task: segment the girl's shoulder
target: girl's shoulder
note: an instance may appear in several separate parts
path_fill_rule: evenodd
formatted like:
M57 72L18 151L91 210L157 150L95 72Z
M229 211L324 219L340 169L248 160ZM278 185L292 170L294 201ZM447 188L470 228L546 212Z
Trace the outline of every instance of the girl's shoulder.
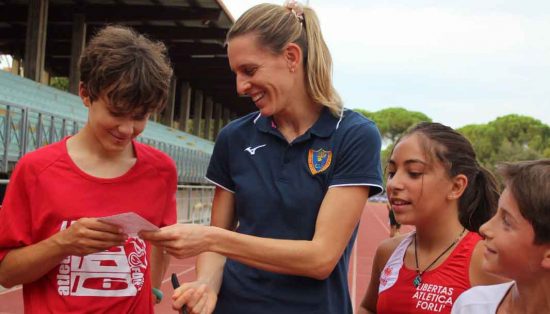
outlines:
M391 256L400 244L404 241L408 240L411 236L412 232L407 234L404 234L383 240L378 247L376 252L377 260L387 262Z

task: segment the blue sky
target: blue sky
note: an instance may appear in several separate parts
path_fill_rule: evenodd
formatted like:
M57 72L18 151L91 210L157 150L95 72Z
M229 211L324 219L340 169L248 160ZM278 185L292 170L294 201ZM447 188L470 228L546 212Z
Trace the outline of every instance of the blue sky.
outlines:
M434 120L455 127L473 123L485 123L503 115L513 113L529 115L550 125L550 1L544 0L464 0L460 1L422 0L363 1L357 0L309 0L310 4L318 13L325 38L333 55L335 85L345 102L346 107L376 111L384 108L397 106L425 113ZM281 1L224 0L226 5L236 18L248 8L262 2L284 3Z

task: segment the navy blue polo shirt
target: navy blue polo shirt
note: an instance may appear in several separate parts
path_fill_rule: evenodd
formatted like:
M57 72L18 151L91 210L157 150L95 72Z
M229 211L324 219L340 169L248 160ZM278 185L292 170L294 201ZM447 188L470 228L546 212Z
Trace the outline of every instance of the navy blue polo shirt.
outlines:
M235 211L238 221L237 232L254 236L279 239L309 240L313 238L317 216L323 199L328 189L335 186L369 186L371 195L382 192L382 177L380 159L381 137L374 123L356 112L345 110L341 118L332 115L328 109L324 108L318 120L307 132L289 144L276 127L271 117L265 117L256 112L231 122L219 133L207 172L206 178L213 183L233 193L235 197ZM279 274L265 271L228 259L225 265L222 284L215 313L261 314L352 313L347 278L349 259L357 228L336 267L326 280L318 280L305 277Z

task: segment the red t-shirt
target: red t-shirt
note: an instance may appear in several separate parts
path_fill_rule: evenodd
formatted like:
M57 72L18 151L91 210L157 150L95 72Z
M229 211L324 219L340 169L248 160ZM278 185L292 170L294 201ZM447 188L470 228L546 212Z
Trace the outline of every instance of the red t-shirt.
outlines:
M105 179L90 176L77 167L67 153L66 139L27 154L19 161L11 177L0 215L0 262L11 249L37 243L70 226L72 222L84 217L101 217L132 211L160 227L176 223L176 203L177 173L174 162L165 154L153 148L134 141L133 145L137 158L135 165L121 177ZM153 313L149 261L151 245L138 238L129 238L125 245L82 257L68 256L44 276L34 282L23 285L25 313L103 313L107 311L114 313Z
M471 256L476 244L481 238L477 233L469 232L459 243L441 265L424 273L421 278L422 282L418 287L414 286L413 282L417 274L415 270L407 269L403 263L406 250L414 238L414 233L409 234L397 247L383 269L380 278L379 292L377 306L377 313L450 313L453 303L461 293L470 288L469 271Z

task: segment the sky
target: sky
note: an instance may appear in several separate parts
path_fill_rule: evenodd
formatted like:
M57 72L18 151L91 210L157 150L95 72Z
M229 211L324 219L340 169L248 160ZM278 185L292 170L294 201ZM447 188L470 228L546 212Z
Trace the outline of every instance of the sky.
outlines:
M334 85L342 97L347 108L375 111L390 107L399 107L422 112L434 120L455 127L492 121L497 117L512 113L530 116L550 125L550 0L465 0L457 1L421 0L310 0L309 4L319 15L322 31L333 57ZM235 18L254 5L264 2L282 4L284 1L223 0Z

